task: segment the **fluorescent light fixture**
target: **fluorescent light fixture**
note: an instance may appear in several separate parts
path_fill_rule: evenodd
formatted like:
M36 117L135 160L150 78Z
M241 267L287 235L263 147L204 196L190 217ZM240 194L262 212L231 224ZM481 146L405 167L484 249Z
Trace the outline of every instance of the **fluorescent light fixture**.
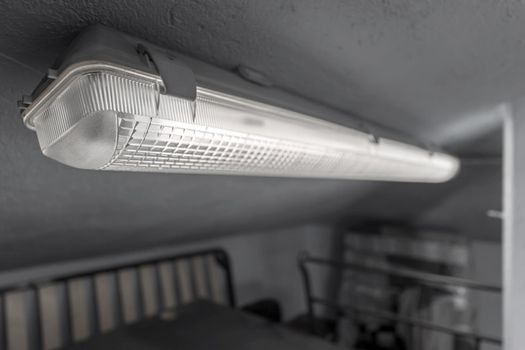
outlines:
M151 49L142 58L144 69L135 61L127 66L123 60L107 59L112 55L87 52L81 59L70 59L58 72L57 77L38 89L34 100L21 112L25 124L36 131L42 152L47 156L64 164L84 169L159 172L298 177L379 180L422 182L442 182L448 180L458 172L459 162L455 157L440 153L433 153L418 147L387 139L371 140L369 134L286 109L237 96L229 92L202 86L196 79L192 86L190 70L183 68L181 78L172 72L180 70L181 64L170 66L173 59L163 60L163 54ZM137 50L135 55L143 54L145 50Z

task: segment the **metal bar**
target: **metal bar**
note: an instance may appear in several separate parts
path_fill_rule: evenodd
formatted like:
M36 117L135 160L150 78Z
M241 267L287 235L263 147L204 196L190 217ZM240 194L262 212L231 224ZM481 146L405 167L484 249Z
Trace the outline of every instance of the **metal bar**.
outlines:
M69 281L64 281L63 286L63 297L64 301L63 305L64 305L63 313L65 317L65 321L63 327L61 328L65 334L62 334L62 346L70 345L73 341L73 319L74 317L71 305L70 290L69 285Z
M179 289L180 287L178 278L178 274L177 270L176 261L172 260L169 261L171 271L172 279L172 285L174 296L174 305L177 306L181 305L182 303L181 293Z
M187 276L189 285L191 292L192 298L191 300L193 301L197 299L198 299L197 286L195 272L193 261L193 257L189 259L185 259L185 264L187 268L186 273L187 271Z
M423 283L428 285L461 286L472 289L483 290L488 292L501 293L503 287L495 285L487 284L467 279L430 273L404 268L393 268L385 266L370 266L354 263L344 262L321 258L308 256L304 256L304 262L308 263L318 264L340 269L345 269L359 271L365 273L386 275L399 277Z
M8 319L7 314L7 305L6 300L7 296L6 293L2 293L1 295L0 293L0 301L1 315L0 313L1 318L0 322L1 322L0 334L1 338L0 347L1 350L7 350L8 348L8 327L7 323Z
M311 302L307 302L312 299L311 286L311 282L310 277L308 271L306 267L306 261L307 257L306 253L301 253L298 259L298 263L305 291L307 303L307 309L309 317L313 318L315 316L314 313L313 307Z
M191 302L194 298L193 287L191 282L191 278L190 265L188 259L174 259L174 265L176 270L176 274L178 290L181 304L185 304Z
M137 306L136 304L137 310L137 321L139 321L144 318L145 318L146 314L146 310L143 290L142 279L142 274L140 266L138 266L134 268L135 272L136 290L137 291L136 298Z
M224 274L223 276L224 271L220 267L216 266L217 262L215 256L211 255L207 255L207 263L210 281L211 295L211 300L218 304L222 304L226 302L224 293L223 288Z
M115 303L114 301L115 306L114 310L115 314L114 321L114 326L117 327L124 324L124 310L123 299L121 293L122 288L121 287L120 275L119 270L115 270L113 274L114 284L114 293Z
M212 284L212 278L208 256L203 256L202 259L202 263L204 275L206 292L210 300L214 300L214 296Z
M194 277L195 287L196 299L209 299L209 294L207 288L206 276L203 257L199 256L200 257L195 257L191 259L192 270L192 274Z
M299 255L298 260L298 264L302 279L305 292L306 301L307 307L307 313L309 321L309 327L311 332L315 332L315 318L314 309L312 301L311 282L309 274L306 266L306 262L308 258L308 254L304 252Z
M228 254L222 250L218 250L213 253L215 256L220 266L224 269L226 273L226 277L227 293L229 305L232 307L236 307L236 300L234 287L233 280L233 273L231 268L230 260Z
M474 350L480 350L480 347L482 342L480 338L476 338L475 341Z
M361 307L356 307L349 305L340 305L321 298L313 297L309 300L313 303L321 304L349 314L360 314L383 319L387 319L392 321L411 325L457 336L491 343L501 345L503 340L494 337L466 331L461 331L450 327L444 326L421 320L406 317L402 317L392 313L375 310Z
M88 278L88 282L90 286L90 294L92 306L91 323L91 335L96 335L101 331L99 323L99 312L98 307L99 309L98 297L96 275L93 275Z
M164 296L163 283L162 285L161 279L162 277L160 269L160 265L158 263L153 266L154 271L153 275L156 292L157 306L157 311L158 314L162 313L165 307Z
M42 312L41 308L42 304L41 300L40 289L38 286L35 286L29 290L33 295L33 299L35 304L34 307L34 332L35 340L34 338L35 349L43 349L43 331Z

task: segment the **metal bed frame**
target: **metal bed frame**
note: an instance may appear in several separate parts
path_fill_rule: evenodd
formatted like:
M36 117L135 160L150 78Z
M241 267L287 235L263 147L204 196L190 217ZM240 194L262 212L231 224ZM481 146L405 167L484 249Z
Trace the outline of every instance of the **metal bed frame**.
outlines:
M116 326L124 324L124 307L122 299L123 289L119 273L123 271L132 271L136 279L136 306L137 320L145 318L144 299L144 284L140 268L146 266L153 267L154 280L156 293L157 314L165 310L161 273L160 268L161 264L169 264L172 272L173 292L175 296L178 287L175 283L179 277L175 265L178 261L187 260L191 262L195 258L213 258L217 266L222 270L224 279L221 284L224 288L224 302L231 307L236 307L236 301L232 271L228 254L223 249L210 249L165 257L142 260L131 263L125 263L117 264L108 268L94 269L83 271L79 274L71 273L61 275L50 279L36 280L21 284L7 286L0 289L0 350L7 350L11 348L8 334L9 320L6 300L9 293L28 293L32 307L32 315L29 326L32 330L32 340L28 340L28 348L37 350L44 349L42 309L41 290L49 286L61 288L63 297L62 323L65 329L61 329L61 348L75 342L73 331L73 322L74 316L72 307L75 302L70 295L71 282L78 279L84 279L88 284L91 308L89 317L90 327L89 338L102 331L99 318L100 302L97 291L97 276L107 275L114 279L115 290L113 304L116 314L114 319ZM195 297L195 277L190 273L192 295ZM208 270L206 285L210 288L210 275ZM190 264L190 270L194 267Z
M418 283L425 286L459 286L494 293L502 293L502 287L495 285L482 283L467 279L447 276L403 268L394 268L383 266L370 266L310 256L307 252L299 254L298 263L304 287L307 306L307 312L310 330L315 334L316 318L314 305L323 305L329 309L334 310L337 318L348 316L366 316L374 318L387 320L412 326L444 333L459 337L474 339L475 349L479 350L482 343L490 343L502 346L502 339L490 336L467 331L463 331L450 327L412 318L402 317L394 313L377 310L351 305L345 305L312 295L312 282L307 265L317 265L338 270L351 270L359 273L391 276Z

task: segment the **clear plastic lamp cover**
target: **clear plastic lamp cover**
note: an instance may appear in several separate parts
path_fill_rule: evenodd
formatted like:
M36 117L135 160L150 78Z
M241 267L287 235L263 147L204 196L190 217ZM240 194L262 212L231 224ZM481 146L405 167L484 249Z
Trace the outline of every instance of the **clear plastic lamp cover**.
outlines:
M186 173L303 177L378 180L421 182L444 182L456 174L459 164L457 159L446 154L432 153L417 147L385 139L372 143L368 134L317 119L298 113L204 88L198 86L196 102L163 94L161 80L144 77L122 71L100 70L69 75L41 97L39 103L25 115L26 122L36 130L42 151L46 156L70 166L86 169Z

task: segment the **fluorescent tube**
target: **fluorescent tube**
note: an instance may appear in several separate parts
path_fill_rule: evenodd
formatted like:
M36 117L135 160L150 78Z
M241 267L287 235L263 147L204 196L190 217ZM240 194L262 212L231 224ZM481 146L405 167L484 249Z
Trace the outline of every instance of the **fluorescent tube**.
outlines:
M442 182L448 180L458 172L459 161L450 155L435 153L411 145L382 138L375 142L371 140L369 134L288 110L197 85L195 100L166 93L165 76L109 62L95 60L75 63L62 70L56 79L46 86L22 114L25 124L36 131L42 152L48 157L67 165L82 169L212 174L274 176L425 182Z

